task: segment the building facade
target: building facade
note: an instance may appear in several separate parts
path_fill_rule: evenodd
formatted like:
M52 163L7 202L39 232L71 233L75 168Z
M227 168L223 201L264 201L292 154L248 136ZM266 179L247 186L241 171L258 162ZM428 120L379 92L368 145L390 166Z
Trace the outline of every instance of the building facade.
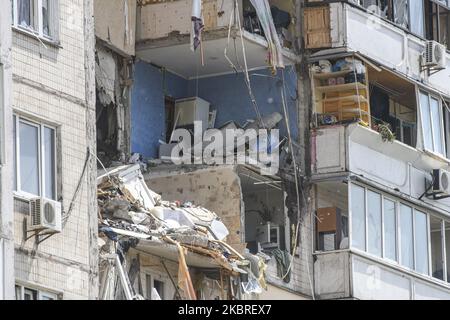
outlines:
M9 27L12 31L10 67L12 72L11 111L5 119L7 155L9 161L11 198L14 210L14 233L14 277L7 279L15 279L15 290L6 297L26 300L87 299L96 299L98 295L98 263L97 240L96 178L95 107L95 80L93 5L92 1L29 1L13 0L11 10L1 12L12 13L12 19ZM3 209L3 217L8 217Z
M326 3L319 1L308 1L305 11L305 41L310 69L312 92L311 166L315 215L314 269L315 293L320 299L450 299L448 267L450 254L448 224L450 204L444 183L449 169L449 85L448 20L449 9L447 1L333 1Z

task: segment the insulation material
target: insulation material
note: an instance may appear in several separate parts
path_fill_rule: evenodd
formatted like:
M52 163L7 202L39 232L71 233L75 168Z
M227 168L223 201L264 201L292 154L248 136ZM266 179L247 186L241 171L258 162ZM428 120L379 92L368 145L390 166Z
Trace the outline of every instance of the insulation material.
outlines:
M257 15L265 34L268 44L268 51L269 53L268 60L273 69L285 67L283 57L281 44L276 30L271 12L271 9L268 0L250 0L256 11Z
M115 95L116 73L116 63L112 53L100 47L97 47L96 75L96 84L98 89L100 102L106 106L112 103L115 103Z

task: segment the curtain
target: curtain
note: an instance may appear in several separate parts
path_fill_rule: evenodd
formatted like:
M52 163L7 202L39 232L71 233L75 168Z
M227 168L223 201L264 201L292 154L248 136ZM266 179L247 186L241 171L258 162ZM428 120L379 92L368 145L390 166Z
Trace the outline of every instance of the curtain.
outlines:
M31 1L33 0L17 0L18 8L18 24L25 27L31 27Z

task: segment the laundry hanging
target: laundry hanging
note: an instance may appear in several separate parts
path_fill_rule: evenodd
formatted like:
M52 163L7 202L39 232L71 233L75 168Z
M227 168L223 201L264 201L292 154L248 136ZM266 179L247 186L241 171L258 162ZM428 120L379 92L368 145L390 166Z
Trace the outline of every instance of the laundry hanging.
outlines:
M272 67L274 72L276 71L276 68L283 68L285 67L282 53L282 49L278 35L276 30L271 12L271 9L268 0L250 0L256 11L257 15L265 34L268 45L268 64Z
M202 34L202 32L204 28L204 24L202 14L202 0L193 0L192 14L191 18L192 22L191 39L191 50L196 52L197 48L201 45L202 38L201 40Z

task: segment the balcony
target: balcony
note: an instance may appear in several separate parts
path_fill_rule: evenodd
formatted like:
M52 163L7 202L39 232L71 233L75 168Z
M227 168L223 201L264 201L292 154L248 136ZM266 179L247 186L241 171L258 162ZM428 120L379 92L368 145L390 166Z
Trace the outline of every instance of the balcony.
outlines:
M450 95L450 89L447 84L450 74L450 55L448 50L446 56L447 68L433 74L428 74L421 69L420 59L426 44L425 35L417 35L417 31L413 32L361 7L343 2L337 2L317 7L317 5L306 9L310 19L306 19L306 27L308 31L307 40L307 47L317 52L312 57L318 57L328 54L333 51L323 49L335 49L339 51L357 52L370 59L413 80L424 83L438 90L445 95ZM435 35L427 34L427 39L434 39ZM441 42L442 39L435 38Z
M234 71L224 53L226 47L228 50L228 56L236 66L240 67L244 65L244 54L247 60L247 70L253 70L267 68L268 43L263 35L256 17L251 15L246 11L249 6L248 1L244 0L238 1L238 12L240 27L237 20L231 19L231 31L229 40L230 19L234 16L234 1L226 1L222 3L215 0L204 1L203 7L204 25L202 51L203 59L198 52L192 52L190 42L192 1L188 0L181 1L150 3L139 8L138 12L136 53L137 57L144 61L166 68L172 72L188 80L203 77L214 76L233 73ZM292 50L292 40L287 40L283 34L292 34L292 25L288 20L289 26L277 27L282 45L285 66L295 64L298 60ZM285 0L271 1L281 8L289 8ZM286 10L282 14L289 14Z
M382 187L417 201L426 191L426 181L431 182L430 172L434 169L450 169L447 161L427 152L416 149L398 141L384 142L380 133L359 124L355 123L348 125L337 125L318 128L312 131L312 171L315 180L325 180L335 176L353 175L372 182ZM438 210L448 211L450 204L449 199L436 201L423 197L420 201Z
M388 264L377 261L363 254L347 251L333 252L316 254L315 268L315 286L316 294L319 299L347 299L370 300L433 300L437 299L450 300L450 290L421 277L410 273L406 273Z

